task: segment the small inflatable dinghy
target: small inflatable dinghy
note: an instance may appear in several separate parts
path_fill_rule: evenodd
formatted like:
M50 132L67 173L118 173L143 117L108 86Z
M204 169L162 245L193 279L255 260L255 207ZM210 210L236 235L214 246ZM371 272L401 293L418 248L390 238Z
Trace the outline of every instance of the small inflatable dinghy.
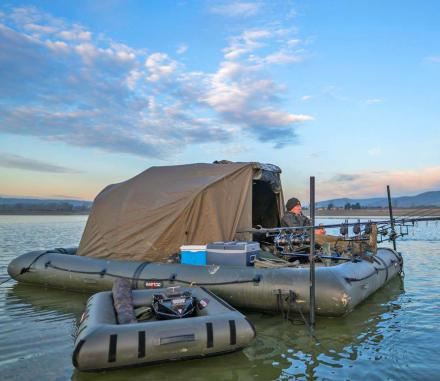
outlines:
M190 359L216 355L241 350L249 344L255 336L255 330L252 324L245 316L211 292L201 287L187 288L178 287L170 289L132 290L129 304L118 301L115 290L94 294L88 301L77 332L72 360L75 367L83 371L93 371L130 366L143 365L176 360ZM155 310L151 318L145 321L140 321L133 318L127 318L132 312L142 308ZM167 311L165 316L162 311Z

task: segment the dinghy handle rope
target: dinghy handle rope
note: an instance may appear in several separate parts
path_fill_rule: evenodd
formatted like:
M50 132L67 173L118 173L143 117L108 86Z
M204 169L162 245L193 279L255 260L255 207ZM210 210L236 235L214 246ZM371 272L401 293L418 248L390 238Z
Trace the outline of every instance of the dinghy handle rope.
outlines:
M8 282L14 278L10 277L6 280L1 282L0 281L0 285L2 285Z
M388 278L389 272L389 268L393 266L392 265L396 263L396 261L392 260L390 264L390 266L387 266L385 262L382 258L378 258L376 259L380 259L385 266L386 267L380 268L376 268L375 266L375 271L368 275L364 277L360 278L356 278L344 277L345 281L347 281L347 283L357 282L365 280L377 274L378 274L379 271L386 271L386 277L385 282Z
M400 266L399 276L400 274L403 278L405 275L403 265L403 258L402 254L396 251L392 250L390 250L397 259Z
M139 277L139 276L143 270L150 262L146 262L148 261L141 263L136 269L133 274L132 281L132 288L138 288L134 286L137 286L137 280L134 280Z
M76 270L65 268L58 266L52 264L50 260L44 264L45 268L49 267L57 270L88 275L100 275L102 278L106 275L110 277L132 280L133 281L138 281L149 282L147 281L166 282L173 281L193 286L197 285L202 286L225 285L238 284L253 283L257 283L257 284L261 281L262 277L261 275L256 275L253 279L247 280L239 280L222 282L202 283L197 282L193 281L189 281L178 279L174 276L171 278L167 278L159 279L155 278L149 279L136 277L125 276L117 274L110 273L105 269L98 271L90 271Z
M309 324L302 311L300 306L297 302L297 296L295 292L289 290L289 295L285 298L283 298L283 294L281 289L278 289L276 294L278 311L282 314L283 318L293 323L294 319L290 317L291 307L293 305L296 311L300 316L306 327L311 338L313 338L316 342L316 343L321 345L321 343L314 333L313 328ZM287 312L284 311L284 300L288 301Z
M21 275L27 272L29 272L31 267L42 257L47 254L52 253L54 253L51 251L46 251L42 253L35 257L27 267L23 267L18 275ZM11 276L9 279L1 283L0 284L1 285L7 282L13 278ZM64 253L65 249L60 248L55 250L60 250L60 252ZM66 252L67 254L67 251Z
M30 269L32 266L34 264L42 257L47 254L51 253L53 252L47 251L40 254L32 260L30 264L26 267L23 267L21 270L19 275L21 275L25 273L30 271Z

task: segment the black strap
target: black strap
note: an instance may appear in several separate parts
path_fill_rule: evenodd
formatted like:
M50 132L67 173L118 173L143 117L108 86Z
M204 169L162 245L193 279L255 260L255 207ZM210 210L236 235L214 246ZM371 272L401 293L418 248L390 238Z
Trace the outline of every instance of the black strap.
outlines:
M117 339L117 334L111 334L109 340L108 358L108 362L115 362L116 360Z
M133 274L132 284L132 288L135 289L137 289L137 283L139 276L143 270L150 262L145 261L147 262L142 262L135 270Z
M212 322L208 322L207 324L206 322L207 338L207 348L212 348L213 346L213 326Z
M80 340L78 344L76 346L72 355L72 362L75 368L76 367L77 369L78 365L78 359L79 353L81 349L85 342L85 340Z
M386 264L385 260L379 257L376 258L381 262L381 263L384 267L386 271L386 274L385 281L389 280L388 279L389 273L387 264Z
M236 343L236 327L235 320L229 320L230 336L230 345L235 345Z
M145 336L145 331L139 331L138 334L138 358L142 358L145 357L145 340L146 334Z

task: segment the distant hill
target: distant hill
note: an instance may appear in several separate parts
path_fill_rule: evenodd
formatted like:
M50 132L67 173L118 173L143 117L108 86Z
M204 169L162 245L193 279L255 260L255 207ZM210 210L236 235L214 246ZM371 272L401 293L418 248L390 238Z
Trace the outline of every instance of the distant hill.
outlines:
M54 204L68 203L75 206L90 206L92 203L92 201L83 200L65 199L47 199L25 198L18 198L0 197L0 205L8 205L21 203L22 204L39 204L56 203Z
M412 196L392 197L392 203L393 207L400 208L409 208L432 207L440 207L440 191L431 191ZM316 208L327 208L329 204L333 204L334 207L339 208L343 208L347 203L354 204L359 203L364 208L384 208L388 207L388 199L384 197L382 198L371 198L359 199L343 198L321 201L316 203Z
M23 198L18 198L0 197L0 213L5 214L11 213L15 214L34 213L84 213L90 210L92 203L91 201L82 200L60 199L45 199Z

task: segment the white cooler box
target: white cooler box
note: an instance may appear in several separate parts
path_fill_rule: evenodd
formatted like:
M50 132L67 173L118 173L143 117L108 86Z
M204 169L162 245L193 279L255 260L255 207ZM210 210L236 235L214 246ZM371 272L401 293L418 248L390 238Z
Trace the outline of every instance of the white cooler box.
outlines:
M258 242L248 241L234 241L230 242L216 242L208 244L206 250L206 265L214 264L219 265L244 266L253 266L260 250L260 245Z

